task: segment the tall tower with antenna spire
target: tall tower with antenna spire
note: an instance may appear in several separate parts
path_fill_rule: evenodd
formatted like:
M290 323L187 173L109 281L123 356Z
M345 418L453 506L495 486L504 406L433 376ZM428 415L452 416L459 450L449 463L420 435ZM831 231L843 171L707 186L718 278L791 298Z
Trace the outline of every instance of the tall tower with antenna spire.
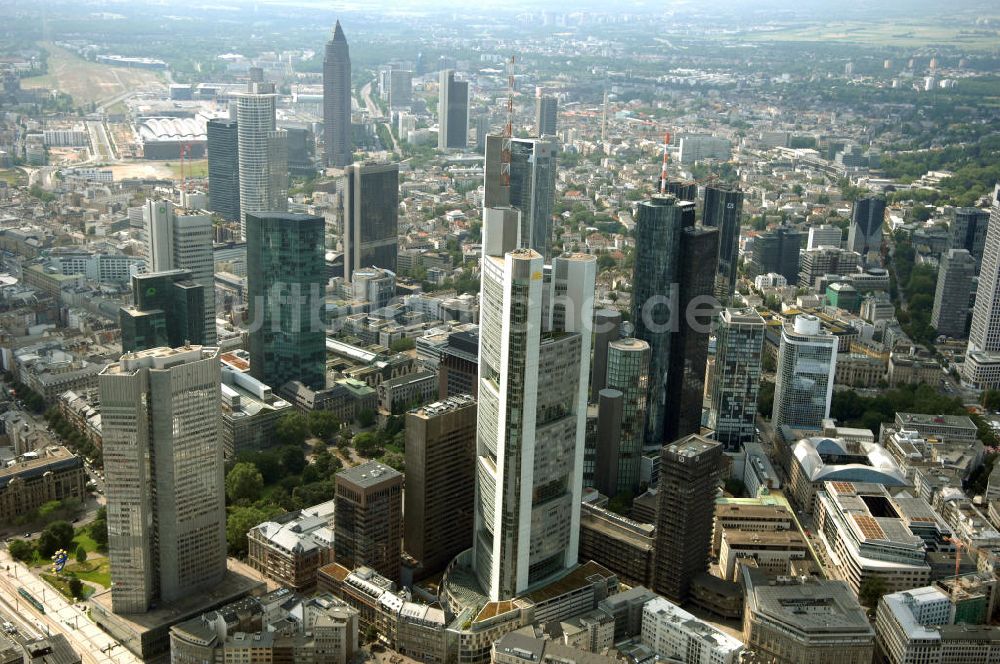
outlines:
M335 26L331 40L326 43L323 70L323 91L325 162L327 166L342 168L351 162L351 65L348 44L338 19Z

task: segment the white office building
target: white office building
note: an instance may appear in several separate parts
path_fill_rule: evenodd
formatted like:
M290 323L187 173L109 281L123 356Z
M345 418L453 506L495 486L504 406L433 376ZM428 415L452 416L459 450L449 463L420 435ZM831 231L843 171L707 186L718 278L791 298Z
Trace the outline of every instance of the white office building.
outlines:
M880 600L876 615L876 638L877 660L893 664L997 664L1000 660L1000 627L982 625L954 624L955 606L948 594L937 586L927 586L885 595Z
M778 355L772 423L776 429L783 425L804 429L819 429L822 425L822 420L829 417L834 381L838 343L835 336L823 330L819 319L811 315L799 314L793 324L784 324Z
M277 129L275 116L276 96L273 83L251 83L249 92L237 95L237 118L241 229L241 236L246 238L245 220L247 212L286 211L288 190L287 153L287 132Z
M973 310L969 341L963 371L963 382L979 389L1000 389L1000 184L994 190L975 303Z
M203 288L205 300L205 317L204 340L206 344L214 344L216 340L216 322L213 241L214 233L211 216L207 213L185 210L166 200L147 200L143 209L146 243L146 269L148 273L182 269L191 271L191 279Z
M641 642L651 649L659 660L689 664L737 664L744 647L741 641L721 631L660 596L647 602L643 607L641 633Z
M597 260L592 256L575 254L555 258L550 281L546 283L542 255L531 249L518 249L519 212L510 208L485 208L484 215L479 362L479 406L477 426L476 503L472 566L484 593L493 601L506 600L551 580L577 565L578 556L587 387L589 372L590 328Z

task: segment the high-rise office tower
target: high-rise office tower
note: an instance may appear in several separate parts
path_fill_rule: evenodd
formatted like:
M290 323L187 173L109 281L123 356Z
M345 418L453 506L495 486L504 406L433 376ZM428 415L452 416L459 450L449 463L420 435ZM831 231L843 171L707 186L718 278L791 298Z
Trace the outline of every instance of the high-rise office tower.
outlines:
M369 462L342 470L336 474L335 505L335 537L334 541L335 561L349 569L365 565L396 583L400 580L403 529L402 516L402 496L403 474L376 461Z
M351 143L351 105L352 101L351 74L351 64L348 44L338 19L332 37L325 47L323 70L323 90L325 163L331 167L342 168L351 163L352 152Z
M969 305L976 273L976 261L966 249L951 249L941 257L938 279L931 318L931 324L939 334L956 338L964 338L968 321Z
M622 393L618 453L616 458L604 459L598 453L598 465L617 466L616 483L610 496L629 491L638 496L641 459L644 445L646 402L648 395L650 345L644 341L632 337L609 342L607 352L607 388L617 390ZM611 485L603 488L612 491Z
M321 317L324 305L326 277L324 237L324 218L315 216L289 213L250 213L246 214L247 240L247 286L249 301L250 330L248 344L251 364L250 371L252 377L277 388L294 379L313 389L325 388L326 364L325 329Z
M460 395L427 405L406 414L405 450L406 486L404 497L404 515L403 537L405 552L419 562L422 576L442 572L454 557L471 546L474 523L476 434L477 410L475 399L468 395Z
M979 389L1000 389L1000 184L994 190L982 263L980 270L976 299L973 311L965 362L963 369L963 381Z
M886 204L885 198L880 196L868 196L855 201L848 237L848 250L859 253L866 260L870 252L879 252L882 244L882 236Z
M459 149L466 149L468 141L469 104L469 82L455 80L455 71L448 69L440 71L439 82L438 120L439 127L438 148L444 150L452 148Z
M389 105L391 109L395 109L407 107L412 104L412 71L400 69L392 69L389 73Z
M635 236L636 245L633 284L631 321L635 327L634 336L650 344L649 391L645 440L645 447L658 449L665 440L665 425L669 367L671 356L670 347L673 336L672 331L683 321L675 320L680 315L672 298L679 297L679 291L675 293L679 273L678 256L681 236L688 210L693 210L694 202L680 201L672 195L662 196L658 195L639 203L636 217Z
M686 435L700 432L704 399L704 382L708 352L708 336L717 313L717 302L712 296L716 273L719 231L714 228L689 225L681 230L679 248L677 282L678 293L676 326L670 345L664 425L664 441L671 441ZM693 216L688 216L688 223L693 223Z
M396 272L398 248L399 180L399 165L393 164L355 163L346 168L343 184L343 202L344 208L342 241L344 253L344 279L350 283L354 269L373 266Z
M602 309L595 312L593 332L594 346L590 397L590 401L596 403L599 392L607 386L607 374L608 346L613 341L621 338L621 331L622 317L621 312L614 309Z
M619 464L622 433L623 393L617 389L605 388L600 391L594 405L588 406L587 437L585 443L584 486L596 488L602 494L613 497L618 494L619 479Z
M213 247L214 233L211 217L205 214L184 210L165 200L148 200L143 211L146 239L146 267L148 272L160 272L179 269L189 270L193 281L202 287L204 300L203 317L204 330L200 338L203 344L214 344L216 340L215 292Z
M238 145L238 126L235 120L224 118L215 118L207 121L207 149L209 188L209 200L208 209L218 214L227 221L238 221L240 216L239 158Z
M250 91L237 95L237 117L241 227L241 237L246 238L245 218L248 213L257 212L283 211L287 209L288 176L287 169L287 137L284 131L277 129L275 120L276 98L273 83L250 83Z
M798 283L799 273L799 256L805 234L799 231L786 227L781 227L757 236L754 240L750 272L751 276L758 276L770 273L775 273L783 275L790 286Z
M825 225L811 226L808 231L808 236L806 250L817 249L821 247L830 247L841 248L843 231L837 226L823 224Z
M673 195L678 199L682 201L696 201L698 186L696 182L674 179L667 180L664 193ZM656 181L657 188L659 188L659 176Z
M691 435L662 447L660 455L659 479L657 496L654 589L672 601L683 603L688 597L691 580L699 574L707 571L711 544L716 492L719 484L723 454L721 444L696 435Z
M103 447L107 489L108 554L112 581L111 600L114 613L144 613L156 605L207 591L226 575L226 526L223 449L220 439L220 365L217 348L191 346L174 349L158 348L127 354L101 371L98 380L101 401Z
M742 216L743 192L737 189L730 189L718 186L710 185L705 187L705 193L702 220L705 226L719 229L718 266L715 285L715 296L721 299L728 299L734 294L739 260L739 240Z
M794 321L783 326L778 355L772 421L775 430L783 425L801 429L820 429L823 419L829 417L836 365L838 342L834 335L822 329L820 320L813 315L799 314Z
M981 266L989 223L990 211L986 209L970 207L948 209L949 223L949 249L966 249L975 260L977 274Z
M713 381L710 390L711 406L708 426L716 432L715 438L729 452L740 451L742 444L755 441L757 402L762 370L762 352L765 329L764 320L754 308L741 309L725 309L720 314L716 334L717 338Z
M488 109L479 112L475 117L476 137L476 151L481 154L485 154L486 144L486 140L489 133L490 123L490 118Z
M538 95L535 100L535 122L536 132L538 136L555 135L557 128L557 112L558 104L557 100L554 96Z
M479 407L477 426L476 505L472 567L484 592L494 601L505 600L558 576L577 564L590 338L591 311L596 271L594 256L572 255L554 259L549 298L550 312L543 312L544 269L541 255L531 249L517 249L517 210L485 208L481 295Z
M119 321L122 337L122 349L125 353L166 346L175 347L191 344L202 345L204 340L205 302L204 288L193 280L191 270L170 270L132 276L133 305L119 309Z
M552 259L551 239L558 145L555 140L527 139L511 139L510 187L504 186L501 179L501 153L504 139L500 136L488 136L486 147L485 186L484 206L489 207L512 206L521 212L521 247L535 249L547 263Z
M803 287L816 289L818 280L830 274L845 276L856 273L863 260L861 255L852 251L828 246L802 251L800 255L798 284Z

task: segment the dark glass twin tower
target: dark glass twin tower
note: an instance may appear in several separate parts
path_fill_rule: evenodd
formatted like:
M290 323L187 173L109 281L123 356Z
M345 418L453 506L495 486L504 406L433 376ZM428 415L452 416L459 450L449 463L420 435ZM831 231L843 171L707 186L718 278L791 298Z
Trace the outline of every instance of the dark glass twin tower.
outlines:
M705 366L707 359L708 328L715 313L715 308L703 307L700 315L694 316L694 306L703 300L710 305L714 287L719 247L719 230L695 224L695 204L666 194L639 203L635 229L636 249L633 282L632 320L637 338L647 342L650 347L649 391L645 437L646 449L655 449L684 435L700 430Z

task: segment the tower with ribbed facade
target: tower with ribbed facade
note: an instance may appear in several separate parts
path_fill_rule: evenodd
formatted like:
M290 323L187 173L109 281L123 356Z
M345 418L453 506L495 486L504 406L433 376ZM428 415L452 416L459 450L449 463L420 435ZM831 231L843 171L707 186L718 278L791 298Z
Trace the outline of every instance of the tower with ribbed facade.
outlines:
M569 254L554 259L548 283L542 257L536 250L517 247L519 212L510 208L485 208L484 213L479 364L479 409L477 423L475 531L472 554L472 569L484 594L494 601L506 600L558 577L577 564L590 342L590 326L597 260L589 255Z
M323 68L323 93L325 160L327 166L341 168L347 166L351 161L351 64L348 44L338 19L335 26L332 38L326 43Z
M103 448L107 487L108 554L112 581L111 602L114 613L144 613L162 603L206 592L226 576L226 523L223 454L220 437L220 365L217 348L189 346L178 348L154 348L124 355L121 360L103 369L98 378L103 422Z
M241 237L246 238L246 214L254 212L287 211L288 176L287 169L287 133L276 128L276 96L273 83L250 82L248 92L237 95L237 119L241 228Z
M1000 185L996 185L994 191L978 284L976 299L973 312L965 363L963 369L963 381L978 389L1000 389Z

